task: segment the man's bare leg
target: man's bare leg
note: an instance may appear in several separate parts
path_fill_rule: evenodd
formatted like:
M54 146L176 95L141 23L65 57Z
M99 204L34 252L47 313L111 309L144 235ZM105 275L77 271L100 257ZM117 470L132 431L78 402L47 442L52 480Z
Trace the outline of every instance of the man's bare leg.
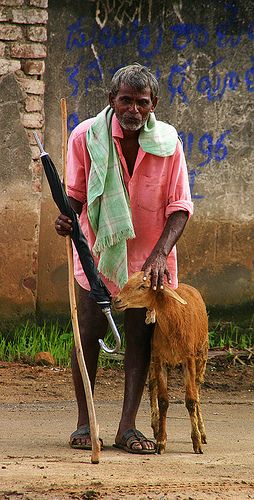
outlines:
M148 325L145 324L145 319L146 309L130 309L125 312L125 331L126 341L125 364L125 390L123 407L121 419L116 437L116 444L118 444L125 432L130 429L136 428L136 417L142 396L147 376L150 361L151 345L151 338L154 327L152 324ZM153 449L155 448L152 442L148 440L141 443L137 441L131 445L132 449Z
M78 286L78 317L81 340L83 348L84 356L87 369L91 385L92 391L93 393L95 382L98 359L100 347L98 341L99 338L104 338L108 325L106 317L94 300L89 297L89 292ZM76 355L75 347L72 353L72 373L78 409L78 415L77 430L82 426L89 424L88 412L86 402L85 393ZM75 445L91 445L90 435L85 435L87 436L75 438Z

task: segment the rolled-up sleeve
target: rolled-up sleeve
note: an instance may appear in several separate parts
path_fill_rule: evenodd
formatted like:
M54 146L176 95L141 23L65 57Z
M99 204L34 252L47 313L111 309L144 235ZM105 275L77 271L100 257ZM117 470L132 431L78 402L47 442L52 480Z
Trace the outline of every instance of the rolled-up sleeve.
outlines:
M85 156L84 145L85 147L85 138L84 134L78 134L76 128L70 136L68 143L67 163L68 167L68 183L67 187L68 191L68 195L79 201L83 204L86 202L86 183L85 164L84 160Z
M189 218L193 213L193 204L191 200L191 196L188 177L188 174L185 157L180 139L178 143L174 154L171 177L169 184L168 193L168 204L166 208L166 217L179 210L183 210L188 212Z

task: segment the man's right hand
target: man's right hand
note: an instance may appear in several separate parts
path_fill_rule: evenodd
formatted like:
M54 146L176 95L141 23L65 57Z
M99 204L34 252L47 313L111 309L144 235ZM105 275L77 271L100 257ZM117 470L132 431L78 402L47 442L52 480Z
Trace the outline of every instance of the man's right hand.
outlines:
M60 213L58 217L55 222L55 228L58 235L62 236L66 236L71 235L73 229L72 226L72 221L66 216Z

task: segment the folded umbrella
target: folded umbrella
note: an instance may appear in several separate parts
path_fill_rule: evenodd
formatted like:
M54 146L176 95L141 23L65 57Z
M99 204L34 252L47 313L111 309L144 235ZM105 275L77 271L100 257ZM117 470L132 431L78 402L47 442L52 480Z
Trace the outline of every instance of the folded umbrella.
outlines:
M100 345L105 352L110 353L115 353L120 349L121 343L121 339L111 313L111 296L109 291L101 279L97 269L86 239L81 229L76 212L72 208L58 174L56 167L48 154L44 149L39 139L38 135L34 133L35 138L39 148L41 159L48 182L51 190L52 196L61 213L69 218L72 222L73 232L72 230L71 236L79 257L83 269L89 282L91 289L90 295L98 304L101 308L102 312L106 315L108 322L112 330L116 343L115 348L111 349L106 346L102 339L99 340Z

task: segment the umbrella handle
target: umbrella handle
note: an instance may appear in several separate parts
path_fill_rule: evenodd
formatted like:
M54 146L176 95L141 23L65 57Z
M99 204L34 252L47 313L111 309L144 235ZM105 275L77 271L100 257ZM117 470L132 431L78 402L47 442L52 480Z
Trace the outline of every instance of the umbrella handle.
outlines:
M102 311L106 316L109 324L112 330L116 343L116 344L115 348L111 349L108 347L106 345L102 339L99 339L99 343L102 349L106 352L111 354L119 351L119 350L121 346L121 339L112 316L110 307L107 307L102 309Z

